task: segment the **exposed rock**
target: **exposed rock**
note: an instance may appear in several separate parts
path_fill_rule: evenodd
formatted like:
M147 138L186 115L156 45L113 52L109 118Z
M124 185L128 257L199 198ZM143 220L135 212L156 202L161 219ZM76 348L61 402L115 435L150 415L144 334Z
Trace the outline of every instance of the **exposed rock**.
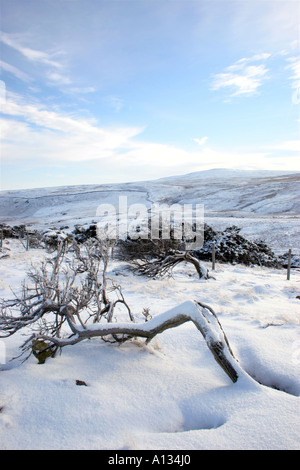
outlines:
M291 268L300 268L300 256L292 253L291 256ZM288 264L288 256L289 256L288 252L279 256L279 259L281 263L284 268L287 268Z
M213 241L215 244L215 253L216 261L220 262L239 263L247 265L256 265L279 268L282 267L281 260L276 257L275 255L265 242L261 241L251 241L247 239L240 234L241 229L236 226L229 227L222 231L215 231L207 225L205 225L204 236L204 243L202 248L193 252L193 254L201 260L212 260L212 251Z
M90 225L86 225L80 226L82 225L76 225L74 230L73 233L75 239L78 243L82 243L89 239L90 238L96 238L97 236L97 226L96 224L92 224Z

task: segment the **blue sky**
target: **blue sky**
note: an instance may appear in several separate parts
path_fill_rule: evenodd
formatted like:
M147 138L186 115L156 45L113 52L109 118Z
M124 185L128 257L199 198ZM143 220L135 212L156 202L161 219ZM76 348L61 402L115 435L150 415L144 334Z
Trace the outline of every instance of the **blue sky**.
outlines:
M227 168L299 170L299 133L300 73L299 48L300 2L294 0L2 0L0 29L1 169L1 189L10 189L78 184L96 184L144 180L214 168Z

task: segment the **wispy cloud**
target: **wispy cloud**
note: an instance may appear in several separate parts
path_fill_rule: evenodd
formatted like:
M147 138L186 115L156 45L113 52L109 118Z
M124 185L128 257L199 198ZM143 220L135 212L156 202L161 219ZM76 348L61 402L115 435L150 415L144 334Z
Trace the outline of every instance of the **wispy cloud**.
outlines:
M32 79L29 75L22 71L18 68L2 60L0 60L0 70L3 71L1 70L8 72L13 75L17 78L25 82L30 82Z
M294 81L292 83L292 88L299 88L300 86L300 58L298 57L291 57L287 59L288 64L286 67L286 69L291 71L292 73L290 77L289 78Z
M24 43L28 42L28 38L26 35L14 34L9 34L2 31L0 33L0 42L15 50L25 58L29 62L40 66L39 71L48 85L53 86L68 86L72 84L72 81L68 75L64 64L56 59L57 55L62 54L62 50L58 53L52 53L25 46ZM34 81L34 75L30 77L18 68L11 64L3 63L3 70L14 74L18 78L25 82Z
M131 139L142 131L142 128L130 127L103 128L99 126L96 120L89 120L48 109L41 104L36 102L28 103L18 95L14 93L7 93L7 98L2 107L2 113L11 117L2 119L2 135L3 141L2 152L3 158L6 162L29 158L33 154L48 159L58 161L81 161L111 157L118 149L132 147ZM18 139L14 139L17 133Z
M3 164L17 165L28 164L52 166L71 165L95 162L113 177L116 171L123 172L128 180L132 179L132 167L136 175L144 175L146 171L157 177L164 172L166 176L170 171L180 173L205 169L216 167L271 168L278 168L278 158L276 154L281 148L293 150L299 147L297 142L286 142L271 149L258 149L254 152L244 151L242 155L225 149L214 149L204 145L208 138L194 139L202 147L197 151L188 151L177 146L145 141L140 138L144 128L134 127L119 127L109 128L101 127L96 120L90 120L50 109L37 102L27 103L19 95L8 92L6 102L2 108L4 114L0 121L2 133L2 158ZM290 164L292 170L295 166L295 159L292 155L286 158L285 164L286 170ZM272 150L276 151L272 160Z
M32 62L43 63L41 64L47 65L59 69L63 66L58 61L53 59L53 54L43 51L24 46L20 37L20 35L9 34L1 31L0 36L0 41L6 45L14 49L24 56L28 60Z
M116 112L118 112L123 108L124 104L123 100L120 97L116 96L107 96L105 100L112 109Z
M61 50L53 52L49 52L30 47L23 45L33 40L32 36L17 34L9 34L0 30L0 42L17 51L28 61L39 66L30 76L19 68L0 60L0 65L3 71L11 73L21 80L25 82L35 81L37 79L36 70L38 70L38 79L41 78L49 86L56 87L66 93L82 95L95 92L96 88L92 86L77 86L76 79L70 78L66 65L63 60L58 60L58 57L64 57L65 53ZM121 107L121 104L116 102L115 105Z
M63 85L71 85L72 83L71 79L68 76L61 73L50 71L48 72L46 72L46 79L49 84L58 84L62 86Z
M77 94L88 94L96 92L96 87L90 86L84 87L85 86L81 87L71 87L67 89L67 92Z
M250 96L256 94L258 89L268 77L268 70L264 64L255 65L254 63L270 58L270 54L266 53L260 53L262 54L257 54L249 58L243 58L235 62L234 64L227 67L224 72L213 75L213 80L211 88L213 90L219 90L223 88L226 88L230 90L230 96L237 96L241 95Z
M195 138L192 140L201 146L205 144L208 139L208 137L206 136L204 137L200 138L202 139L196 138Z

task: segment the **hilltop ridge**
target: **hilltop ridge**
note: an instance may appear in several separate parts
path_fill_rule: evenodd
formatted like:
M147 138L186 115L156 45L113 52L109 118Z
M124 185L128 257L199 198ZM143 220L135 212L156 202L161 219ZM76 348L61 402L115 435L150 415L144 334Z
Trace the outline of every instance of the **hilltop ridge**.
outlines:
M113 204L117 209L119 196L127 196L128 204L141 203L149 207L152 203L167 204L204 204L205 221L218 230L231 225L236 225L242 228L243 234L254 239L260 238L267 242L274 250L290 247L299 247L300 183L300 172L291 172L258 170L254 171L222 169L214 169L148 181L108 184L80 185L5 191L0 191L0 222L12 225L23 224L35 227L68 226L90 223L95 219L98 205L105 203Z

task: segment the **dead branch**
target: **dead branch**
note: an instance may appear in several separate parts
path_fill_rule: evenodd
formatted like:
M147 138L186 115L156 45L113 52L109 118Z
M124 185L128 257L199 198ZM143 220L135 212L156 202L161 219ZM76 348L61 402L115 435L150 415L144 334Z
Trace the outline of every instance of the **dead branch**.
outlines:
M137 273L149 277L153 278L158 277L162 277L169 273L180 263L184 262L191 263L195 268L198 275L200 279L208 279L208 274L206 270L202 267L198 259L194 257L191 253L187 252L172 252L165 256L161 256L157 258L153 259L140 259L132 260L131 263L132 270Z
M192 321L200 332L217 362L233 382L236 382L239 376L244 373L235 359L224 332L216 315L213 310L209 307L196 301L187 301L179 306L142 324L124 323L114 323L98 324L85 328L75 323L74 310L71 306L67 306L64 311L73 334L71 338L52 338L45 335L39 335L37 339L50 342L59 347L76 344L86 339L90 339L96 337L104 337L110 335L126 335L130 337L142 337L146 339L148 343L157 335L168 329L176 327L188 321Z
M132 321L130 309L124 298L120 286L113 285L108 288L106 275L109 259L110 246L105 246L96 240L79 245L75 242L70 246L60 243L55 257L46 259L39 267L33 268L28 274L27 283L24 282L21 294L15 294L13 299L0 299L0 337L6 337L12 335L21 329L29 326L34 327L48 336L60 338L62 328L66 323L67 318L63 311L67 306L73 309L73 314L77 319L82 328L86 328L84 323L92 317L94 322L99 322L102 317L112 322L115 306L119 303L123 303L128 312L129 317ZM116 299L112 300L108 299L108 290L116 293Z
M244 373L235 359L219 320L212 308L197 301L189 301L169 311L150 319L144 323L134 323L130 309L124 298L120 286L113 284L110 290L118 297L109 301L106 277L110 248L101 245L99 241L94 241L89 244L79 246L75 243L69 247L60 246L55 257L47 260L39 268L35 268L29 275L30 284L24 284L21 294L10 300L2 300L0 304L0 337L10 336L22 328L30 327L32 334L23 346L23 351L31 349L41 361L64 346L73 345L86 339L111 337L118 341L124 341L133 337L144 337L147 344L157 335L168 329L176 327L190 320L201 333L215 359L234 383ZM204 277L204 272L189 253L176 252L168 255L157 268L167 270L181 261L191 262L196 268L199 276ZM131 322L125 323L112 322L115 306L121 302L127 310ZM106 323L100 323L102 318L106 319Z

